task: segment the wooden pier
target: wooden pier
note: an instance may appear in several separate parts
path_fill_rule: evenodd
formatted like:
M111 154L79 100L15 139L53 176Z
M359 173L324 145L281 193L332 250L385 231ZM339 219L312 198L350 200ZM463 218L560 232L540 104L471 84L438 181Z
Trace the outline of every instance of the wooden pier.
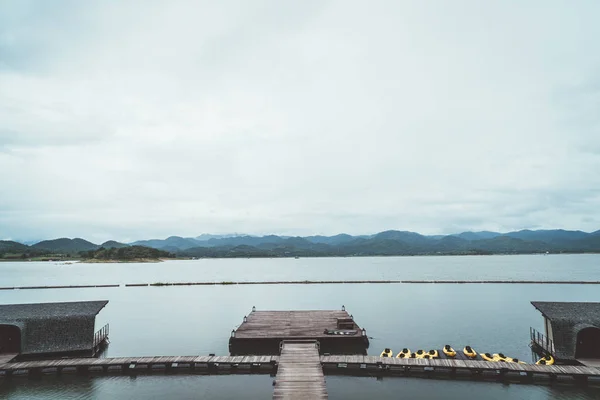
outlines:
M76 373L81 374L93 373L116 374L140 374L164 371L173 372L181 372L207 374L232 373L262 373L273 374L276 370L279 357L273 356L210 356L165 356L143 357L87 358L73 358L31 361L17 361L0 363L0 377L19 376L35 376L46 374Z
M514 381L522 383L545 382L549 383L558 382L568 384L600 383L600 368L587 366L555 365L549 366L543 365L443 359L404 359L357 355L334 355L317 357L315 344L310 352L303 346L286 346L281 356L167 356L145 357L91 358L57 359L53 360L0 362L0 378L38 376L49 374L57 375L71 373L83 375L104 374L130 375L160 373L172 373L205 375L228 374L264 374L277 375L280 388L286 387L299 389L310 382L314 383L316 392L326 396L325 387L317 368L320 364L325 375L422 377L448 379L471 379L478 380L487 379L498 382L507 382ZM292 384L293 371L299 375L296 384Z
M280 343L285 340L315 340L319 342L320 348L320 353L339 354L366 354L369 343L365 330L360 328L355 322L353 317L342 306L342 310L283 311L258 311L254 309L249 315L243 318L243 322L237 330L232 331L229 343L229 350L232 355L240 355L259 354L278 355L280 351Z
M595 360L585 360L585 365L540 365L509 362L493 362L467 359L460 351L453 360L445 357L439 349L440 359L389 358L366 355L369 342L365 330L360 328L342 305L342 310L308 311L252 311L232 333L229 343L231 356L217 356L213 355L97 358L65 358L26 360L28 355L0 354L0 378L23 377L38 377L48 374L62 374L73 373L86 376L96 374L119 374L130 375L161 373L173 374L177 373L205 375L228 374L269 374L276 378L273 399L326 399L328 395L324 375L346 375L372 377L396 376L400 377L419 376L430 378L488 380L507 383L514 381L522 383L540 382L574 384L600 384L600 369ZM92 354L97 354L108 341L108 324L94 335ZM546 339L532 332L533 341L547 350L553 348ZM95 317L96 308L106 304L102 302L91 311Z
M463 378L472 379L483 379L487 378L499 381L507 381L514 380L524 383L540 380L551 382L559 381L567 383L580 383L587 382L589 377L595 383L600 383L600 368L585 366L524 364L509 362L496 362L450 359L430 359L392 358L372 356L341 356L321 356L321 362L326 374L341 375L371 376L376 375L401 376L421 376L445 378L457 378L460 373Z
M284 341L281 348L274 390L273 399L328 399L327 392L319 355L318 343L315 341Z

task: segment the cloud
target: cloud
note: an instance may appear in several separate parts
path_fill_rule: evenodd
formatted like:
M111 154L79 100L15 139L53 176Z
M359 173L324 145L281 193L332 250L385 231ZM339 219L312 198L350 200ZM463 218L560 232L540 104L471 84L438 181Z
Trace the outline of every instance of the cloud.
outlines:
M471 229L513 229L536 227L596 230L600 162L599 85L600 58L594 50L600 29L593 18L600 6L592 2L566 6L560 2L377 2L366 9L363 2L314 1L298 2L78 2L7 1L0 9L0 236L26 238L81 236L99 240L199 234L203 232L298 233L366 233L395 228L440 233Z

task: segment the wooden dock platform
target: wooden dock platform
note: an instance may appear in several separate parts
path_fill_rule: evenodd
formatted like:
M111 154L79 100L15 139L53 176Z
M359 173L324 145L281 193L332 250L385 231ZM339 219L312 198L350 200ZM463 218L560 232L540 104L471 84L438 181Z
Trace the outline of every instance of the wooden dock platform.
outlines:
M366 331L358 326L351 315L342 308L342 310L281 311L258 311L254 309L248 316L244 317L243 322L237 329L233 331L229 343L229 350L232 355L262 354L279 355L280 345L283 340L318 340L320 347L320 353L339 354L366 354L369 343Z
M328 399L326 386L319 356L318 343L315 341L283 341L279 361L274 390L273 399Z

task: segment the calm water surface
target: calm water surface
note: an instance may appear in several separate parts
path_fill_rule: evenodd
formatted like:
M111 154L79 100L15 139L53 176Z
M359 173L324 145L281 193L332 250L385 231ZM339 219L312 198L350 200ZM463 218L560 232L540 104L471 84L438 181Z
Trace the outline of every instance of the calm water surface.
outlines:
M97 327L109 322L111 326L111 342L107 356L226 354L229 335L254 305L259 309L338 309L343 304L372 338L369 354L379 354L382 348L439 348L448 343L459 349L468 344L481 352L501 352L526 360L532 358L528 347L530 326L542 330L541 316L529 303L534 300L571 301L600 301L600 287L595 285L490 285L414 284L378 285L357 284L353 285L294 285L165 287L0 291L0 303L89 300L108 299L110 304L98 315ZM363 258L172 261L158 264L108 264L0 263L0 286L188 281L343 279L507 279L600 280L600 255L572 255L565 256L410 257ZM24 380L0 381L0 398L19 399L80 399L195 398L218 399L241 398L268 399L273 395L270 376L156 376L79 378L75 377L45 377L39 381ZM383 379L327 376L327 386L331 399L396 398L416 399L482 397L493 399L600 399L600 389L514 385L457 381L438 381L413 378L389 378Z

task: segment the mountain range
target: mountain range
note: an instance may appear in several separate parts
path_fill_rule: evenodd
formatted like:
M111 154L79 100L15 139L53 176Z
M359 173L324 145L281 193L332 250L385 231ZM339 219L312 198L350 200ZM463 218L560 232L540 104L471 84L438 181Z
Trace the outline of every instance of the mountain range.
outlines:
M505 233L485 231L460 233L447 235L423 235L415 232L391 230L371 235L361 235L355 236L341 233L333 236L313 236L297 237L273 235L257 236L239 234L225 235L213 235L205 234L195 237L172 236L165 239L142 240L131 243L122 243L111 240L98 245L80 238L71 239L63 238L43 241L30 245L12 241L0 241L0 254L39 254L56 253L76 255L81 252L106 248L119 248L133 245L149 247L170 252L182 257L274 257L297 256L358 256L381 255L488 254L568 253L600 252L600 231L591 232L559 230L523 230Z

